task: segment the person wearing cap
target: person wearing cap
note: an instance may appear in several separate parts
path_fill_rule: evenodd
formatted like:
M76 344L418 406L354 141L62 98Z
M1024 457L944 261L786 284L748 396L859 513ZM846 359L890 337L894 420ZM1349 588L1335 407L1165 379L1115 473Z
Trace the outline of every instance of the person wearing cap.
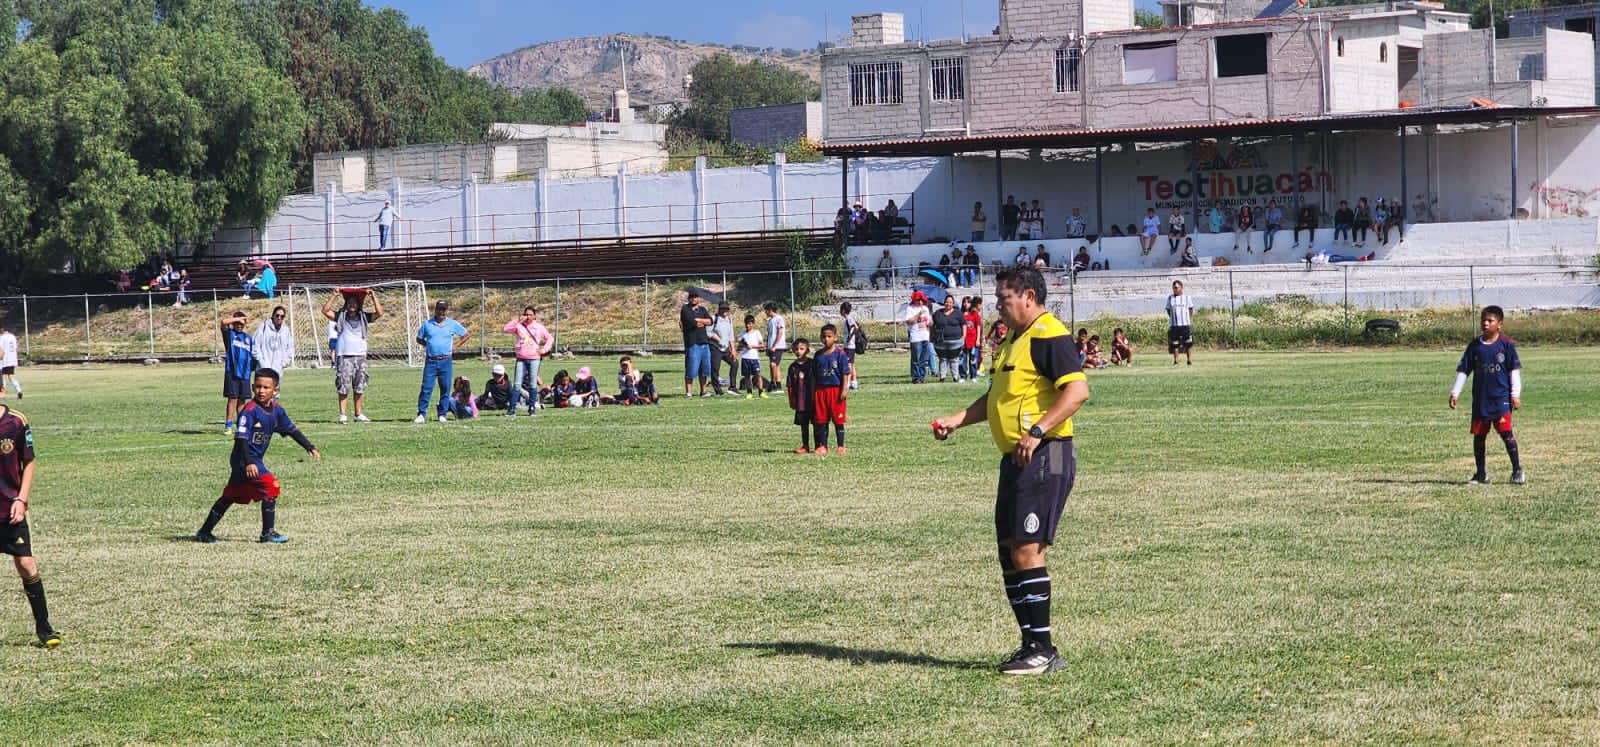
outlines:
M600 403L600 393L598 383L593 376L591 368L587 366L583 366L578 369L574 385L574 396L578 398L580 407L597 407Z
M475 400L478 411L514 409L515 389L504 365L496 364L491 367L491 377L485 384L483 393ZM529 397L537 397L536 393Z
M378 251L386 250L388 238L394 221L398 216L393 208L391 201L386 201L373 221L378 225L379 237Z
M453 354L470 336L469 331L461 324L448 316L449 305L447 301L441 300L436 303L433 317L423 322L416 335L416 342L424 347L426 358L421 389L418 400L418 413L414 421L419 424L425 422L427 409L436 383L440 390L440 400L437 407L437 417L440 422L444 422L453 374Z
M934 352L931 337L933 319L927 305L927 298L922 291L913 291L911 302L904 319L908 327L908 339L911 351L911 373L912 383L919 384L923 383L933 359Z
M536 308L530 305L525 307L520 318L508 322L503 328L503 332L513 335L516 341L515 350L514 386L511 391L509 405L506 409L508 418L515 416L518 403L525 389L527 393L527 414L534 414L538 388L538 373L542 357L552 351L555 341L553 336L539 320Z
M252 336L244 331L248 320L244 311L235 311L221 326L224 355L224 383L223 392L226 402L225 432L232 436L235 416L252 397L251 381L253 373L258 366L254 352L254 342Z
M706 391L707 381L712 372L710 342L707 329L714 323L709 312L703 306L698 292L690 290L687 302L680 310L680 328L682 332L685 351L685 397L692 397L691 383L698 378L700 397L712 396Z

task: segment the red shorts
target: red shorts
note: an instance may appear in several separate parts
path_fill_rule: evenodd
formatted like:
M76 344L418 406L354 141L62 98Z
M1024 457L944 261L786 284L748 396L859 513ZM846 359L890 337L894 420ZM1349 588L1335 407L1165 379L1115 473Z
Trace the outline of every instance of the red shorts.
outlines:
M1491 428L1499 433L1510 433L1512 429L1512 415L1509 411L1494 419L1473 417L1471 421L1471 433L1475 436L1488 434Z
M247 504L252 502L270 500L278 498L280 494L280 486L274 474L267 473L253 479L245 478L238 481L231 481L223 490L222 497L230 499L237 504Z
M846 424L846 401L843 397L842 387L836 386L826 386L815 389L813 397L816 424L826 424L830 422L837 425L842 426Z

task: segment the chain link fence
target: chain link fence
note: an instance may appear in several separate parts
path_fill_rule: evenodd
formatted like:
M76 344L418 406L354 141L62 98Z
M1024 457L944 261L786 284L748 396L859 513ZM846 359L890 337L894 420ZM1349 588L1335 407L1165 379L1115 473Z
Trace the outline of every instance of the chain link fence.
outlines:
M1049 309L1074 326L1124 325L1135 340L1154 345L1165 338L1164 307L1172 280L1182 280L1196 307L1195 333L1202 344L1249 345L1385 342L1395 337L1386 330L1369 331L1366 323L1376 318L1399 320L1401 341L1458 340L1477 332L1476 309L1491 302L1512 309L1600 309L1600 289L1594 268L1545 265L1402 265L1356 262L1342 264L1191 268L1162 271L1045 271ZM899 267L887 272L796 271L512 280L486 279L474 284L426 285L427 303L443 299L474 335L462 352L488 357L511 355L511 338L500 330L526 306L535 306L563 350L598 353L681 350L678 311L691 287L730 304L736 329L748 313L760 320L762 304L774 301L789 318L790 337L815 337L821 324L838 320L840 302L849 300L874 347L902 345L904 315L913 287L985 300L986 317L993 316L993 267L981 267L970 277L950 277L949 289L923 267ZM0 297L0 322L17 336L23 363L217 359L221 350L219 324L236 309L251 315L251 328L277 305L294 306L297 341L324 340L325 321L307 293L292 286L273 300L220 291L191 292L188 304L177 304L175 294L154 292ZM402 349L412 337L404 314L390 313L373 331Z

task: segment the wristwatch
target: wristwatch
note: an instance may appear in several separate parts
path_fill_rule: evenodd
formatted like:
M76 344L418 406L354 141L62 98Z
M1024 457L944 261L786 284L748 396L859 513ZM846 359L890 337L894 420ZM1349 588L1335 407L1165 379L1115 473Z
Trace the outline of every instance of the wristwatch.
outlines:
M1028 435L1037 439L1042 439L1046 436L1045 431L1035 424L1028 431Z

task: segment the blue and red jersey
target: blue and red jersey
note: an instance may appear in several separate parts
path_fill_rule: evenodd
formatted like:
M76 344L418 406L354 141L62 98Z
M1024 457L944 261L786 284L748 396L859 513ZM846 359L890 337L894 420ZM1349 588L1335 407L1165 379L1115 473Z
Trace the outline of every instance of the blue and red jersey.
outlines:
M1511 372L1520 369L1520 362L1513 340L1502 334L1492 343L1486 343L1480 336L1469 343L1458 365L1457 372L1472 376L1472 417L1484 419L1494 419L1511 410Z
M838 387L842 386L850 371L850 362L849 357L842 347L836 345L833 352L820 352L814 356L814 368L817 387Z
M312 447L309 441L300 433L284 408L276 403L264 407L252 399L239 411L235 432L235 444L230 460L235 480L242 478L246 465L254 464L261 475L271 474L262 461L274 434L288 435L309 451Z

